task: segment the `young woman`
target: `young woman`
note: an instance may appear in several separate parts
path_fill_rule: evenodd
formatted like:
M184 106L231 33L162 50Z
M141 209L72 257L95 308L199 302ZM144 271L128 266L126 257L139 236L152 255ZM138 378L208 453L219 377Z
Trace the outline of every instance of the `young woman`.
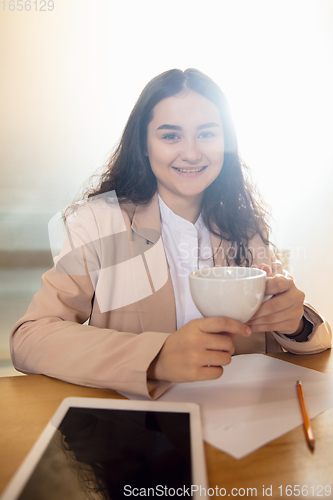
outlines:
M331 332L329 326L310 305L304 303L304 294L296 287L292 278L284 274L269 245L269 231L264 210L256 200L239 156L235 132L224 95L212 80L194 68L183 71L174 69L157 76L143 90L129 118L121 140L96 188L87 192L83 203L76 209L68 228L68 236L55 266L42 277L42 289L35 296L26 314L14 327L11 338L12 359L16 368L27 373L40 373L81 385L104 387L158 397L169 383L219 378L233 354L248 352L276 352L285 349L295 353L316 353L331 347ZM265 293L273 295L246 325L224 317L202 318L189 295L188 273L196 268L215 265L260 266L269 274Z

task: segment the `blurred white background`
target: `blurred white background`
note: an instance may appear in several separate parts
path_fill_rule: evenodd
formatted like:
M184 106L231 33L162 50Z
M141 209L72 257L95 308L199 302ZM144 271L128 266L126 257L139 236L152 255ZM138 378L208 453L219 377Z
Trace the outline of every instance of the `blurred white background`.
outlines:
M121 133L127 117L144 85L154 76L167 69L195 67L208 74L219 84L229 100L237 130L242 156L252 169L254 179L268 204L272 207L273 240L289 254L289 269L314 306L333 324L331 284L333 277L330 255L333 247L333 167L333 0L170 0L166 2L159 0L55 0L53 11L34 11L10 11L7 1L0 4L0 55L1 61L0 104L1 108L0 139L0 251L48 250L47 221L57 212L69 204L87 178L104 163ZM3 270L0 291L7 298L12 279ZM31 298L31 278L25 294ZM19 317L19 311L15 309L13 315Z

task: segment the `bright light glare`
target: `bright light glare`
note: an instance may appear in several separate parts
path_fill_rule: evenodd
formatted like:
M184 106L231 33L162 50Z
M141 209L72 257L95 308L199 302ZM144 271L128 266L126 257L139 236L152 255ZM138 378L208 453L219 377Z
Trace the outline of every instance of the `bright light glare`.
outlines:
M40 245L29 225L34 216L42 223L41 214L54 214L70 203L82 183L105 162L113 146L118 140L127 117L144 85L154 76L167 69L195 67L209 75L219 84L229 100L237 129L242 157L253 169L253 176L268 203L272 206L278 230L278 242L281 247L303 245L322 249L313 262L327 259L326 248L331 248L333 243L325 240L333 234L331 218L324 215L332 213L333 107L333 28L333 5L331 0L209 0L205 2L194 0L146 0L100 1L58 0L53 11L44 16L35 16L28 12L8 12L1 16L0 44L4 77L0 82L1 120L0 124L1 148L0 214L10 214L8 225L12 228L24 226L29 237L17 237L17 245ZM0 233L6 236L6 228L0 221ZM6 246L10 238L4 236L0 244Z

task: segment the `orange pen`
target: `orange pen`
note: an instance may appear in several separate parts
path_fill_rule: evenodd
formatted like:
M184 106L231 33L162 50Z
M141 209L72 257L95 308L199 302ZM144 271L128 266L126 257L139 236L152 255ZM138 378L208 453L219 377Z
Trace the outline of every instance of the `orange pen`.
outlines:
M297 381L296 385L297 393L301 409L303 419L304 427L306 438L308 445L312 452L314 449L315 441L312 428L311 425L306 406L305 401L303 389L301 381Z

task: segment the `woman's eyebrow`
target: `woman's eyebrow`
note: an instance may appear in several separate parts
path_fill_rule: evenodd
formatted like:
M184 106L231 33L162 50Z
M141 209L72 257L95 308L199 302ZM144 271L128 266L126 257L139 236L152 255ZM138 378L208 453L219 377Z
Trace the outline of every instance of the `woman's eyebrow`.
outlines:
M163 129L172 130L181 130L183 129L179 126L166 124L164 124L159 127L158 128L157 130Z
M157 130L165 129L168 130L178 130L178 131L182 130L182 127L176 125L164 124L157 128ZM221 126L214 122L208 122L210 123L203 124L198 126L197 129L199 130L207 128L215 127L219 127Z
M210 122L210 123L203 124L199 126L198 127L197 129L199 130L207 128L216 127L220 127L220 125L218 125L218 124L214 122Z

